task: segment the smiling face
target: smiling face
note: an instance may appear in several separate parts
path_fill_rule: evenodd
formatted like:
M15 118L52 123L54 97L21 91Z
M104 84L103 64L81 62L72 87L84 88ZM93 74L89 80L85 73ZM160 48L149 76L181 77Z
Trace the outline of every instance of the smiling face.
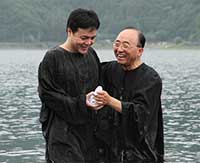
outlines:
M122 65L125 69L132 69L138 66L141 62L140 58L142 54L143 50L143 48L139 47L138 44L138 31L131 29L126 29L121 32L120 32L115 41L113 45L113 49L118 63Z
M72 52L78 52L82 54L86 54L88 51L89 47L90 47L94 44L96 36L97 30L93 28L84 29L80 28L79 27L77 31L73 33L71 29L69 27L67 31L68 33L68 49Z

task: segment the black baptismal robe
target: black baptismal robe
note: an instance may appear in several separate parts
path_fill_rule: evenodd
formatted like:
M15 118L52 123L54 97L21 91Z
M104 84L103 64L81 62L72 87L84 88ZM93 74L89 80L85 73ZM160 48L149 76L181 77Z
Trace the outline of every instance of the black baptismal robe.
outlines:
M47 52L43 60L40 64L38 73L39 83L38 91L42 104L40 115L40 121L42 124L42 130L47 144L46 148L47 156L50 160L61 163L64 162L83 162L86 160L93 160L94 155L92 153L94 151L95 145L93 134L93 130L95 125L95 112L87 108L86 103L86 94L98 87L100 62L95 52L92 48L89 49L88 54L84 55L79 53L72 53L67 51L60 47L55 47Z
M104 89L112 96L118 99L122 102L122 113L117 112L107 106L98 111L98 126L96 134L97 136L105 145L100 145L104 148L108 162L112 162L124 160L127 161L142 161L147 162L149 161L158 162L162 160L164 155L163 128L163 121L161 103L162 82L158 74L154 69L143 63L136 69L128 71L124 71L120 65L115 61L102 63L102 77Z

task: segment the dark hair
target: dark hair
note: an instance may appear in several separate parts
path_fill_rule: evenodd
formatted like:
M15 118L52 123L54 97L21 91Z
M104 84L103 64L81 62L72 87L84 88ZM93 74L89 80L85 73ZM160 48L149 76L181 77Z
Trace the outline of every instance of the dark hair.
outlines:
M138 42L137 46L143 48L144 48L146 40L146 39L143 33L141 33L143 32L138 29L134 27L125 27L124 30L126 29L130 29L134 30L138 32Z
M89 28L98 29L100 25L100 23L99 19L97 15L93 10L90 10L79 8L77 9L76 9L70 13L67 23L66 29L69 28L71 29L73 33L77 31L79 27L80 28L85 29Z

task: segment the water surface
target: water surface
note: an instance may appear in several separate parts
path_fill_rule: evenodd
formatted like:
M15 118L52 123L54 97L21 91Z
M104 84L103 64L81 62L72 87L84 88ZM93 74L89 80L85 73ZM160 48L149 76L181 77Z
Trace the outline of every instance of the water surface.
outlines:
M40 103L37 92L37 72L39 63L45 54L45 50L0 50L0 163L44 163L44 141L41 132L40 124L38 120L40 108ZM200 50L166 50L146 49L143 58L145 62L155 68L159 73L163 81L162 106L163 104L164 118L165 148L165 163L189 163L200 162L200 78ZM114 58L113 52L110 50L98 50L99 57L103 61L107 61Z

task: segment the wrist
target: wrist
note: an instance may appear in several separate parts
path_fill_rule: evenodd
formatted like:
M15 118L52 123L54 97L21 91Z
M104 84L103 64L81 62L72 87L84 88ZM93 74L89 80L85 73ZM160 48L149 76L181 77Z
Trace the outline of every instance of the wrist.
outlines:
M114 98L110 96L108 99L107 105L111 106L113 102Z

